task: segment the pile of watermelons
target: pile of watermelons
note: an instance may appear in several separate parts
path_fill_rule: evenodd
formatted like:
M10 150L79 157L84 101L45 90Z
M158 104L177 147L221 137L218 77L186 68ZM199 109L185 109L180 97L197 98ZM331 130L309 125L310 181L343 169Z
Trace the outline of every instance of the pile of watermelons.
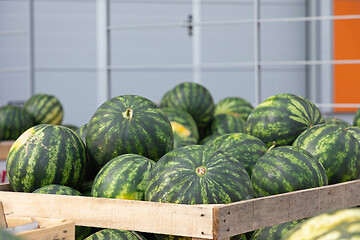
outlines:
M60 125L62 114L61 104L56 104L40 94L26 102L23 108L15 107L7 118L3 113L11 110L6 106L0 109L0 140L18 135L7 157L7 175L12 188L16 191L74 195L187 204L222 204L343 182L360 178L360 110L355 115L353 125L337 119L325 119L317 107L309 100L293 94L279 94L271 97L255 107L241 97L228 97L215 104L210 92L200 84L186 82L178 85L164 94L159 105L142 96L126 95L115 97L103 103L95 112L89 122L75 131ZM145 239L140 233L82 228L77 230L77 240L96 231L86 239ZM293 232L300 220L260 230L236 237L243 239L279 239L288 232ZM322 229L323 236L336 230L341 234L360 234L359 219L352 223L352 232L340 228ZM12 122L19 130L11 132L5 122ZM173 236L156 235L156 239L167 239L178 238ZM29 113L20 118L20 111ZM45 122L40 119L51 119L53 122ZM337 224L346 222L340 219Z

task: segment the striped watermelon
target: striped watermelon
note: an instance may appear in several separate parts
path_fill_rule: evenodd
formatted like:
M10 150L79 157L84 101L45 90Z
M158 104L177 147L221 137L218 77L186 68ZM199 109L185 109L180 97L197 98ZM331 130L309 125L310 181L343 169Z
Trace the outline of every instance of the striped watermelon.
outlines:
M123 95L111 99L102 104L95 112L87 126L86 139L86 143L90 157L96 162L99 167L103 166L109 161L117 156L128 153L132 153L141 155L156 161L167 152L173 149L173 143L174 139L171 125L164 112L151 101L143 97L134 95Z
M78 191L70 187L62 185L54 184L50 184L37 189L33 191L33 193L46 194L51 194L64 195L81 196L82 194Z
M360 142L360 127L358 126L353 126L351 127L345 128L345 130L351 134Z
M297 226L296 226L286 234L283 240L328 240L355 240L360 238L360 208L350 208L348 209L341 209L321 214L306 220Z
M41 124L51 124L58 125L62 123L63 117L63 108L61 103L54 95L40 93L34 95L25 102L24 107L30 114L32 116L33 120L36 125Z
M85 125L80 126L75 132L83 141L86 146L86 130L87 124L83 124Z
M177 148L183 146L189 145L193 145L198 143L199 137L198 129L196 123L190 114L185 111L181 109L169 108L162 108L163 112L165 113L169 120L171 124L173 130L174 136L174 148Z
M218 137L205 145L207 145L221 151L225 152L229 154L238 160L245 168L251 177L252 170L254 166L258 160L262 155L266 153L267 149L266 145L259 139L250 135L243 133L234 133L230 134L226 134Z
M141 234L137 232L124 230L110 229L104 229L102 230L97 232L93 234L86 238L84 239L87 240L146 240Z
M260 197L272 195L299 190L323 186L328 184L326 172L322 165L317 160L317 159L310 154L308 152L297 147L289 146L281 146L272 149L259 158L253 169L251 179L256 197Z
M71 130L63 126L47 124L41 124L30 128L26 131L13 143L6 160L6 167L7 175L10 184L15 191L31 192L38 188L46 185L55 184L65 185L77 189L80 185L84 177L86 162L86 150L84 145L80 138Z
M294 220L296 221L292 221L264 228L255 231L251 237L250 240L279 240L283 237L296 226L302 222L302 220Z
M0 108L0 140L14 140L16 139L24 132L29 128L33 126L33 122L31 117L29 113L23 108L18 106L12 105L5 105Z
M215 107L214 113L215 115L222 114L228 114L235 115L240 117L245 121L247 121L248 116L249 116L253 109L253 106L246 100L240 97L226 97L218 102Z
M240 117L235 115L227 114L217 114L219 115L215 115L210 127L210 134L208 135L221 135L229 133L245 133L245 128L246 122Z
M329 118L325 118L325 124L332 124L346 128L351 126L350 123L349 123L346 121L345 120L334 117L327 117Z
M303 132L296 140L293 145L304 149L316 157L326 170L328 176L329 184L332 184L356 179L360 177L360 144L354 136L343 128L335 125L329 125L324 124L315 126Z
M316 106L311 102L303 97L291 94L278 94L267 99L256 107L254 109L248 117L246 129L249 134L258 138L264 142L269 148L275 142L276 145L291 145L294 140L305 130L310 127L319 124L324 123L324 119Z
M155 164L155 162L137 154L125 154L114 158L105 165L96 176L92 188L92 197L97 197L122 199L135 200L144 200L144 193L149 173Z
M188 112L194 119L198 127L199 128L203 128L208 126L211 122L215 108L215 104L213 99L209 91L203 86L199 84L191 82L185 82L180 84L179 84L165 94L161 100L160 106L164 108L165 107L179 108L184 110Z
M215 204L228 203L253 198L253 192L249 176L244 167L240 164L238 160L211 147L200 145L192 145L178 148L164 155L157 163L150 173L147 186L145 192L145 201L165 202L185 204Z
M353 126L360 126L360 107L359 107L355 114L353 118Z

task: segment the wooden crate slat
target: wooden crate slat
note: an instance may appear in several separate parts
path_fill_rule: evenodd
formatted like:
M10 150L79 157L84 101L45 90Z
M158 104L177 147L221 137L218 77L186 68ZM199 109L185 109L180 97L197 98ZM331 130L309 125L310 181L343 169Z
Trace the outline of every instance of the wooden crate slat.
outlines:
M10 216L39 217L46 218L61 218L74 220L76 225L80 225L107 228L130 230L186 236L209 239L213 238L213 205L188 205L125 200L87 197L56 195L24 193L8 192L4 191L0 193L0 202L2 200L6 215L10 213Z
M224 239L242 233L298 219L302 219L316 215L320 213L341 208L353 207L360 204L360 180L356 180L317 188L303 190L282 194L227 204L214 209L214 218L216 222L216 239Z
M73 240L75 237L75 225L74 221L69 220L53 219L37 218L33 220L39 221L40 228L38 229L31 230L18 233L15 235L22 237L22 239L31 240L43 240L54 239ZM32 222L32 218L14 217L6 217L10 227L12 227Z

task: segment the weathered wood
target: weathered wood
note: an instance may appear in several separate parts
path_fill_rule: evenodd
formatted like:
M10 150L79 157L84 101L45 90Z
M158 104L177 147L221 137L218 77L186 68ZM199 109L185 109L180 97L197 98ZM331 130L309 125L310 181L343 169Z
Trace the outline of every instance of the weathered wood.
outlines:
M0 191L13 191L13 190L10 185L9 183L0 183Z
M12 227L32 222L34 220L39 222L39 228L37 229L22 232L15 234L15 235L27 240L47 240L52 239L75 240L75 222L68 220L54 219L38 218L34 219L30 218L10 217L6 217L10 227Z
M7 140L5 141L0 141L0 160L5 160L7 157L9 151L11 147L14 142L14 140Z
M213 226L212 205L190 205L150 202L87 197L25 193L7 192L4 191L0 193L0 201L3 201L5 212L11 216L57 218L74 220L76 225L80 225L107 228L111 228L177 235L209 239L213 239Z
M223 239L246 232L298 219L302 219L316 215L320 213L341 208L353 207L360 204L360 180L353 181L316 188L298 191L244 201L228 204L214 208L214 220L216 239Z
M0 200L0 227L5 228L7 228L8 225L6 219L4 211L2 202Z

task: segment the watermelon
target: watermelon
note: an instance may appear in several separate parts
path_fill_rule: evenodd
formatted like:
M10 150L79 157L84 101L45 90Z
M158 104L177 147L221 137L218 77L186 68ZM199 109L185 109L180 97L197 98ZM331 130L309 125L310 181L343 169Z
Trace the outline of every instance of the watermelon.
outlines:
M80 126L75 132L83 141L86 146L86 130L87 124L83 124L85 125Z
M78 191L70 187L62 185L52 184L51 185L47 185L35 190L33 193L46 194L66 195L77 196L82 196L82 194ZM88 227L82 226L75 226L75 240L81 240L85 238L91 234L95 228Z
M173 130L174 138L174 148L177 148L182 146L191 145L197 144L199 137L198 129L196 123L190 114L185 111L181 109L169 108L163 108L162 110L166 115L171 124Z
M291 146L281 146L272 149L259 158L253 169L251 179L254 190L254 194L256 197L260 197L284 193L299 190L323 186L328 184L328 181L325 169L318 160L306 151L300 148Z
M267 99L256 107L254 109L249 116L247 121L246 128L247 133L260 139L269 147L275 142L276 145L291 145L294 140L305 130L312 126L319 124L324 123L324 119L316 106L310 101L300 96L289 94L278 94Z
M29 128L33 126L33 122L30 114L23 108L18 106L12 105L5 105L0 108L0 140L15 140L24 132Z
M353 126L345 128L345 130L351 134L360 142L360 127L358 126Z
M141 155L156 161L166 153L173 149L173 145L174 139L171 125L165 114L155 103L148 99L140 96L132 95L125 95L112 98L101 105L95 112L86 128L86 143L90 158L96 162L99 168L103 166L112 159L123 154L132 153Z
M328 176L329 184L338 183L356 179L360 177L360 145L358 140L350 133L343 128L335 125L329 125L323 124L321 125L315 126L303 132L296 140L293 145L304 149L316 157L326 170Z
M79 127L75 125L71 124L63 124L62 126L68 127L70 129L76 132Z
M229 133L231 134L226 134L218 137L211 141L205 144L218 150L229 154L238 160L245 168L251 177L253 167L261 156L266 153L267 149L266 145L259 139L250 135L243 133Z
M240 117L235 115L227 114L217 114L219 115L215 115L210 127L210 134L208 135L221 135L229 133L245 133L245 128L246 122Z
M359 239L360 235L360 208L350 208L348 209L340 209L317 215L304 221L300 224L296 226L292 229L284 236L283 240L323 240L327 239L332 240L344 240Z
M205 87L199 84L192 82L185 82L175 86L174 88L170 90L162 97L160 105L162 108L167 107L178 108L182 109L186 111L192 116L196 123L199 128L203 128L209 126L213 117L215 106L215 104L211 94Z
M81 196L82 194L78 191L70 187L62 185L54 184L50 184L37 189L32 192L34 193L45 194L49 194L66 195Z
M125 230L109 229L103 229L85 238L85 240L146 240L140 233L132 231Z
M227 97L223 99L222 99L216 104L214 112L215 115L222 114L228 114L235 115L240 117L245 121L247 121L247 119L254 107L246 100L240 97Z
M199 145L206 145L213 141L215 139L219 137L219 135L209 135L207 136L201 140L200 139Z
M33 119L35 125L42 124L48 124L61 125L63 118L63 114L64 114L62 105L60 101L54 96L49 94L40 93L34 95L27 100L24 104L24 108L28 111Z
M242 164L236 159L213 148L202 145L193 145L175 149L166 154L156 163L155 167L151 170L145 192L145 200L157 202L165 202L185 204L215 204L228 203L253 198L253 192L249 176Z
M122 199L135 200L144 200L144 193L149 173L152 168L155 164L155 161L146 158L137 154L125 154L114 158L105 165L96 176L92 188L92 197L97 197Z
M86 151L85 146L81 139L69 128L57 125L45 124L41 124L30 128L26 131L13 143L6 160L6 166L7 176L10 184L15 191L33 192L36 189L46 185L55 184L65 185L76 189L80 186L84 178L86 163Z
M255 231L251 237L250 240L278 240L285 236L292 229L297 225L301 223L302 220L296 220L288 222L268 227L263 228Z
M332 124L340 126L346 128L351 126L351 124L346 121L345 120L334 117L328 117L326 118L325 119L325 124Z
M355 114L353 118L353 124L351 125L356 126L360 126L360 107L359 107Z

